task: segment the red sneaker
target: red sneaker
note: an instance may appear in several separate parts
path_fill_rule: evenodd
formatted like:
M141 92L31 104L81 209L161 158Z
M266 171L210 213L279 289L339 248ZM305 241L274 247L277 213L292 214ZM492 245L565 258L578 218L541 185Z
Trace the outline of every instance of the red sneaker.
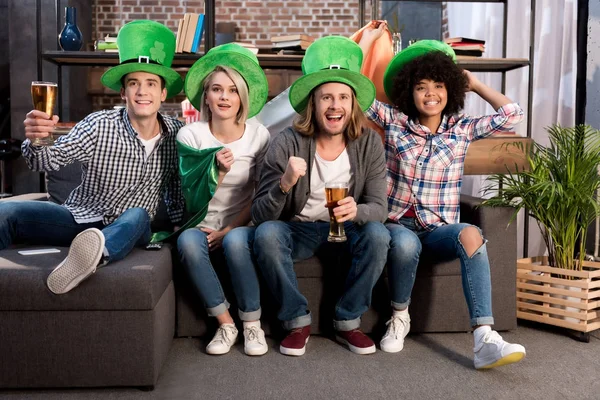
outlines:
M304 327L292 329L281 343L280 346L280 352L285 355L294 356L300 356L305 353L306 345L308 341L310 334L310 326L304 326Z
M336 339L341 343L347 345L350 350L354 353L359 354L370 354L375 353L376 349L375 343L365 334L358 328L353 330L347 331L336 331Z

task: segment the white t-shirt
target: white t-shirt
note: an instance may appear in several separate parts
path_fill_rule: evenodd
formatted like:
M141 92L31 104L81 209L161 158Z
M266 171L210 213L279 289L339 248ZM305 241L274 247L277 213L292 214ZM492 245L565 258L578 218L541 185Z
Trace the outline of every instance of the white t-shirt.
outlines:
M161 133L160 133L148 140L142 139L142 138L138 136L138 137L144 146L145 147L146 157L146 161L154 149L159 140L161 136Z
M310 181L310 187L311 191L307 203L299 214L295 216L294 220L306 222L317 221L329 221L329 213L326 207L325 182L348 182L351 186L351 176L349 156L346 149L334 160L330 161L325 160L319 156L318 152L315 152Z
M177 136L177 140L193 148L204 149L224 146L231 150L234 157L234 163L217 189L209 205L206 217L198 226L215 230L219 230L231 223L243 209L251 202L254 192L256 183L260 176L260 168L269 143L270 135L268 131L264 126L253 119L249 119L246 123L244 132L241 138L228 144L223 144L211 134L208 122L195 122L187 125L180 129Z

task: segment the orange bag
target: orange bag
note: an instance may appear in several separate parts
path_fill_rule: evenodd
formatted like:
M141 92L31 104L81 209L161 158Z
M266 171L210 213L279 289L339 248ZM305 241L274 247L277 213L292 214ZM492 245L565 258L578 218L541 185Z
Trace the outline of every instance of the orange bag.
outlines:
M385 93L383 85L383 77L387 67L394 55L392 49L392 37L390 31L386 28L384 33L380 38L375 41L366 56L363 60L363 64L361 69L361 73L370 79L374 84L376 88L376 99L389 104L391 104ZM349 37L358 44L362 36L362 32L374 22L373 20ZM369 126L380 134L384 141L385 135L383 129L370 121Z

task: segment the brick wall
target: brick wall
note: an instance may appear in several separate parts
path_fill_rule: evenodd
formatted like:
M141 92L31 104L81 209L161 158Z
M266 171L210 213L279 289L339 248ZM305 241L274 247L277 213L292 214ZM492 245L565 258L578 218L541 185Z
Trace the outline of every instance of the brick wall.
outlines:
M236 22L236 40L251 42L259 46L269 46L271 35L306 33L318 38L332 34L349 36L359 29L358 8L358 0L350 1L291 1L287 0L239 1L217 0L216 22ZM92 40L103 37L108 33L116 33L123 24L136 19L150 19L163 23L176 33L178 21L185 12L204 13L204 1L192 0L94 0L92 21L93 31ZM94 96L94 110L103 109L121 103L119 96ZM371 1L367 1L365 7L366 19L369 19ZM179 96L170 102L180 101L185 97Z

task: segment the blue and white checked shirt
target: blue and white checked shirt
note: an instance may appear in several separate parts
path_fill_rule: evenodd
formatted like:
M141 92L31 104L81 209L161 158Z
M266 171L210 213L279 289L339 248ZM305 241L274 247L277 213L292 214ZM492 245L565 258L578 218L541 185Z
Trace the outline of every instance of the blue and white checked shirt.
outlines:
M158 115L162 131L161 137L150 156L146 158L146 151L130 122L126 109L100 111L91 114L77 124L68 135L60 137L52 147L31 146L30 140L25 140L22 145L22 153L29 167L35 171L57 171L63 166L78 161L82 163L82 182L69 196L64 203L79 224L100 221L109 225L122 213L128 209L136 207L144 208L152 219L156 213L160 199L164 194L168 213L172 222L177 223L182 219L184 204L178 170L178 156L175 138L178 131L183 125L180 121L171 117Z

